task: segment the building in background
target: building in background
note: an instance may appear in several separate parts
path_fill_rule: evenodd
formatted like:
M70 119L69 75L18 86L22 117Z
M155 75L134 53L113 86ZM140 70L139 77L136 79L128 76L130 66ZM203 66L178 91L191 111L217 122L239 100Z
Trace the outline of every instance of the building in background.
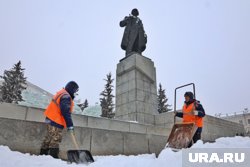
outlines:
M247 107L246 109L245 107L244 111L238 112L236 112L232 114L226 114L224 115L220 114L216 114L215 116L223 119L238 123L243 124L246 132L246 135L250 136L250 113ZM241 135L240 133L239 135Z

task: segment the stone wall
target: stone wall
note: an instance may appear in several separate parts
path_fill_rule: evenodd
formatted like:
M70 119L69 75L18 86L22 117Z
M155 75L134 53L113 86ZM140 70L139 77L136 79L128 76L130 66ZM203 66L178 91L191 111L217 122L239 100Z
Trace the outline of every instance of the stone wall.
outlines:
M241 124L230 121L225 120L211 116L207 115L204 117L204 121L202 137L203 141L213 141L218 138L221 137L232 137L236 135L237 134L245 133L244 126ZM155 121L157 126L167 127L171 127L173 125L174 121L174 113L172 112L168 113L163 113L155 116ZM176 122L181 122L181 118L177 118Z
M158 127L151 125L144 125L136 123L109 119L76 115L72 115L75 126L75 133L81 149L86 149L91 151L95 155L116 155L118 154L133 155L145 153L154 153L158 154L164 147L171 129L164 127ZM10 104L0 104L0 145L7 145L13 150L38 154L42 140L45 135L46 130L46 126L44 122L43 109L31 108ZM64 137L60 146L61 150L61 155L64 159L66 156L66 151L74 148L69 136L65 130L64 133Z
M108 130L100 129L84 127L76 127L75 130L76 137L80 147L80 149L86 149L91 151L93 155L116 155L120 154L129 155L133 155L147 153L154 153L158 154L164 147L166 143L167 136L152 134L155 133L159 133L154 131L154 129L148 129L149 133L122 132L124 131ZM41 145L42 140L46 133L46 126L44 123L38 122L0 118L0 124L1 128L0 133L0 145L5 145L10 147L10 149L26 153L39 154L39 150ZM75 149L70 137L68 133L64 130L63 136L63 140L60 146L60 156L64 159L66 159L66 151L70 149ZM138 131L141 127L136 127ZM145 128L145 132L148 130Z
M80 149L88 149L95 155L116 155L118 154L133 155L145 153L154 153L158 154L164 147L173 125L173 113L162 113L164 114L154 115L155 125L147 125L131 122L94 117L77 115L72 115L73 120L76 127L75 129L75 133L80 144ZM46 131L46 126L44 123L43 109L26 107L12 104L0 103L0 145L7 145L13 150L38 154L41 143ZM217 138L227 136L235 136L236 133L240 134L240 133L244 132L244 127L237 123L232 122L209 116L206 116L204 122L204 128L202 136L204 141L213 141ZM64 159L66 156L66 151L74 148L69 136L65 130L64 133L64 137L60 147L61 149L61 155Z
M226 120L227 120L238 123L243 124L244 127L247 134L248 135L250 135L250 113L245 113L241 114L238 114L232 115L221 117L219 118Z

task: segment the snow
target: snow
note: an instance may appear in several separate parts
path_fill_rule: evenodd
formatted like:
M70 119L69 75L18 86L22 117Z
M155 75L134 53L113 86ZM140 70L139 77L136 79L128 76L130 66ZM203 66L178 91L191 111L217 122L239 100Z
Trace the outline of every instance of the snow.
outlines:
M171 151L171 149L164 149L160 154L158 158L153 154L146 154L135 156L126 156L122 155L114 156L94 156L95 161L94 163L87 165L68 164L67 162L60 160L54 159L49 156L38 156L27 154L23 154L19 152L11 151L8 147L4 146L0 146L0 166L3 167L77 167L81 166L96 167L126 167L130 166L137 167L159 167L163 166L174 167L182 167L182 151L176 152ZM204 144L200 141L195 144L192 148L250 148L250 137L242 137L236 136L238 137L229 137L221 138L217 139L215 143L206 143Z

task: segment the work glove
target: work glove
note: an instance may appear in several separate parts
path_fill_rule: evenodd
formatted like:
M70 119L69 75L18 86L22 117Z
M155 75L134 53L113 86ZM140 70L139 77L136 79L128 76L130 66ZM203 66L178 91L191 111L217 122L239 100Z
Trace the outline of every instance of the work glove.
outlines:
M67 131L74 134L74 127L72 126L70 127L69 128L68 126Z
M179 111L174 111L174 113L175 115L179 113L184 113Z
M194 112L194 116L195 114L197 116L199 113L199 111L195 110Z

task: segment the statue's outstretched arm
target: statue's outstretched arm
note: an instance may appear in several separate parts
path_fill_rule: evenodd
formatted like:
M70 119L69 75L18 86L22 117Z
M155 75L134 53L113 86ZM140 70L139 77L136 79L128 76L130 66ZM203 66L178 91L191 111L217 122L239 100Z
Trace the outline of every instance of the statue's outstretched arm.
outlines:
M120 27L122 27L126 26L128 21L129 17L126 16L121 22L120 20Z

